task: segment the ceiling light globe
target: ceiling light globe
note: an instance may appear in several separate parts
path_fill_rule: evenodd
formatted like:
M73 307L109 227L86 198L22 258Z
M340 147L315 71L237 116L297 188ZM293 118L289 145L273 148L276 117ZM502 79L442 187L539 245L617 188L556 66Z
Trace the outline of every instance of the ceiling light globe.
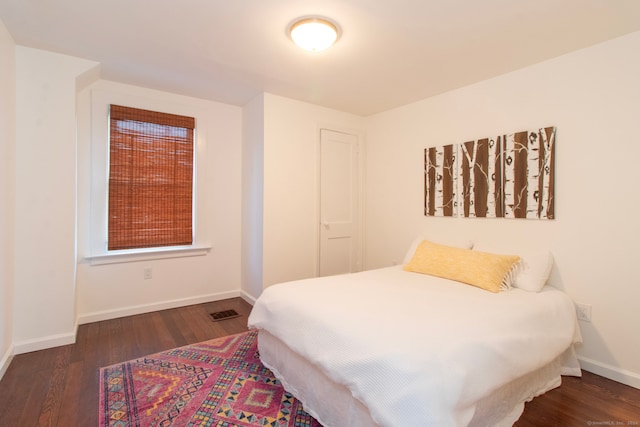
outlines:
M290 35L292 39L297 45L306 50L312 52L319 52L324 50L334 44L338 37L338 29L334 24L327 20L320 18L305 18L294 23L290 29Z

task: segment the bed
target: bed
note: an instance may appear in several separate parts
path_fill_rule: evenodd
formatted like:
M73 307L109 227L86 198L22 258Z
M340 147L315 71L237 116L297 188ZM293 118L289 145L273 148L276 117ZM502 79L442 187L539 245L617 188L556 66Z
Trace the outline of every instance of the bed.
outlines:
M306 410L325 426L511 426L523 412L524 402L560 385L561 375L581 375L573 345L581 340L573 303L566 294L550 286L544 286L534 292L511 286L499 292L493 292L452 279L410 271L404 265L351 274L294 281L271 286L258 298L249 319L249 327L258 330L258 347L262 361L292 394L302 401Z

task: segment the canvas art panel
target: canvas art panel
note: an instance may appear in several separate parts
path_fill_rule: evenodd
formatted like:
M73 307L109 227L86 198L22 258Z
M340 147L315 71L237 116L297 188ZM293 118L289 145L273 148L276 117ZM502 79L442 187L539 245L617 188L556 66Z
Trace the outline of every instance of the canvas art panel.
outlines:
M447 146L432 147L424 150L424 214L428 216L446 216L450 217L458 215L457 186L457 178L458 172L457 161L458 153L457 146L453 145L445 145Z
M554 154L556 127L548 127L536 130L519 132L503 136L504 144L504 169L503 184L504 192L505 218L528 218L551 219L555 217L554 205L555 195L554 182L555 158Z
M501 181L502 177L502 153L500 141L494 138L486 138L478 140L466 142L460 145L461 155L460 168L461 196L463 209L462 213L464 217L501 217L503 212L503 197Z

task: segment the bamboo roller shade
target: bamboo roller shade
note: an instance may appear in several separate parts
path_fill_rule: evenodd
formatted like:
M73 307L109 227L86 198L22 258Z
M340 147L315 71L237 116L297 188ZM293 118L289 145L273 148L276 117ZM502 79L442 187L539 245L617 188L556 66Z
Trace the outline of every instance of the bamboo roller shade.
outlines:
M110 145L108 223L108 250L117 250L168 246L191 245L193 241L192 230L194 133L195 118L114 105L110 105Z

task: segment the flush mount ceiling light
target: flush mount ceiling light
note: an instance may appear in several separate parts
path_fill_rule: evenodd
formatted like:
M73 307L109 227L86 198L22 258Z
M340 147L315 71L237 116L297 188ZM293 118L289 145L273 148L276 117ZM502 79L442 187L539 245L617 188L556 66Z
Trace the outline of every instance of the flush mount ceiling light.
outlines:
M306 50L312 52L318 52L326 49L335 43L339 34L338 25L325 18L319 17L304 17L296 20L290 25L289 29L290 37L297 45Z

